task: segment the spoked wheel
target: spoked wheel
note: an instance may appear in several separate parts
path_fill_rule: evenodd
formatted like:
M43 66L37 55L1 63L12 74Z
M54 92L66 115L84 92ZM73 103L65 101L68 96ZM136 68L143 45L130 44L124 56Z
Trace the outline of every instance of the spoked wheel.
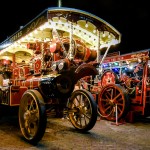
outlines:
M92 129L95 124L97 120L97 105L92 95L89 91L81 89L82 90L77 90L73 92L70 99L69 100L68 104L69 112L68 116L72 124L76 129L80 131L85 132L91 129Z
M101 77L101 83L102 87L103 87L109 84L117 84L119 80L118 79L117 75L112 71L110 70L108 70L104 72Z
M99 100L98 99L98 104L100 112L100 114L106 118L107 120L111 121L115 121L116 119L116 113L117 115L118 120L126 116L129 110L130 105L129 98L125 90L125 88L119 85L113 84L109 84L104 87L100 93Z
M24 137L29 143L34 144L38 143L42 138L45 132L47 120L46 115L46 108L44 102L44 101L41 95L38 91L34 90L27 90L24 94L21 100L19 108L19 123L21 131Z

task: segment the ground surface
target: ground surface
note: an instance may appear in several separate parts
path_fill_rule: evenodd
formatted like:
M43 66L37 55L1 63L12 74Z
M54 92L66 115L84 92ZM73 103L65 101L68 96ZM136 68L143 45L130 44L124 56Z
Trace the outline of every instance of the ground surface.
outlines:
M127 123L117 126L117 125L105 120L98 120L95 125L93 129L88 132L89 133L84 134L77 132L71 124L67 119L58 118L54 118L48 119L47 128L43 138L36 146L31 145L23 140L22 135L19 128L18 120L16 116L7 116L1 118L0 123L0 150L36 150L40 149L45 150L150 150L150 118L138 121L135 123L129 124L131 123Z

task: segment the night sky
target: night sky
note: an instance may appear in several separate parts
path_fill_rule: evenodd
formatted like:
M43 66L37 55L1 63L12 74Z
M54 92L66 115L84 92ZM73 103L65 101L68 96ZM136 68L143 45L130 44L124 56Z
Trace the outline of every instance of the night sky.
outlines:
M122 35L121 44L117 48L118 50L124 52L122 53L137 51L146 49L150 49L150 14L149 3L145 0L141 1L129 0L62 0L62 6L67 7L79 9L86 11L95 15L101 18L116 28ZM28 0L22 1L14 0L9 2L5 0L6 1L1 1L0 17L1 21L0 28L0 42L2 42L8 37L15 33L20 27L26 24L34 18L45 9L49 7L58 7L58 0Z

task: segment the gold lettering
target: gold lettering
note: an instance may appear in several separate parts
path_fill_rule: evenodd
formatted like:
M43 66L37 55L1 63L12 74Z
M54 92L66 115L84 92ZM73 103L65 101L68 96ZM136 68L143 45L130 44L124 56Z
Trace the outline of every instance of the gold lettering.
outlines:
M143 53L137 53L139 54L135 54L131 55L131 58L136 58L145 56L145 54Z
M22 36L22 31L20 31L12 37L10 39L11 42L13 42Z
M43 22L44 18L44 16L41 17L36 20L36 21L31 23L31 24L27 29L26 34L32 30L38 27L38 25L39 25Z

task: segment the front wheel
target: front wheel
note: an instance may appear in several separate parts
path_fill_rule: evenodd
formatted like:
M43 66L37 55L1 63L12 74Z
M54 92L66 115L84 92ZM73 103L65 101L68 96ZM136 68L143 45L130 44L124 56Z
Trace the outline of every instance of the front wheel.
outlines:
M69 112L68 116L73 126L78 130L84 132L89 130L93 128L97 120L97 105L92 95L89 91L85 90L81 89L83 90L77 90L73 92L70 99L69 98L68 106Z
M44 101L41 95L38 91L34 90L27 90L22 97L21 100L19 108L19 123L21 131L26 141L27 141L32 144L35 144L39 142L42 138L45 132L47 119L46 116L46 108L44 102Z

